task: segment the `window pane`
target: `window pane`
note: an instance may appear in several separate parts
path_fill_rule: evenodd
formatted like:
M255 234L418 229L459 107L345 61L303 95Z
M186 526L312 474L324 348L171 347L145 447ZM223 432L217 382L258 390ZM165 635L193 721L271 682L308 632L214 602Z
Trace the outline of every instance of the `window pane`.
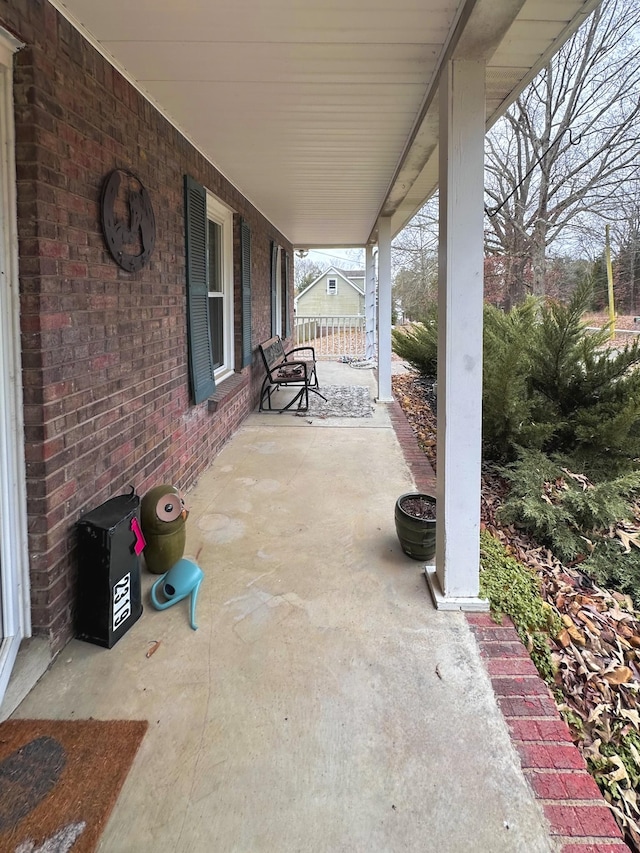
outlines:
M223 300L222 296L209 296L209 313L213 360L214 370L221 366L224 360L224 319Z
M214 370L224 364L224 301L222 267L222 227L216 222L209 220L208 225L209 308L210 327Z
M214 221L208 220L208 226L209 230L208 237L209 292L215 292L222 293L223 289L222 268L222 229L220 225Z

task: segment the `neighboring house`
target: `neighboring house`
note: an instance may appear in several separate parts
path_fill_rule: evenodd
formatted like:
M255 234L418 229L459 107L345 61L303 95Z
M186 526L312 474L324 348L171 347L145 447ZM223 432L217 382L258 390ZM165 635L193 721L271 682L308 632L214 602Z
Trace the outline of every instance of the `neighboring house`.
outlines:
M365 278L365 271L347 271L331 266L306 287L294 300L295 314L299 318L350 317L363 317L365 309L365 296L364 292Z

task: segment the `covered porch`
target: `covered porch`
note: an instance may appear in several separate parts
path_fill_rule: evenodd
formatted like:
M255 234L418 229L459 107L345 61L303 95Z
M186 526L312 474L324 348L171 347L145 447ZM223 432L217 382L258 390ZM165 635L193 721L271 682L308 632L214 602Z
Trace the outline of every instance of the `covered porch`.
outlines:
M463 613L438 613L432 605L421 564L403 555L395 535L392 509L397 496L415 486L385 404L377 403L371 418L326 418L251 414L188 496L187 554L196 558L206 573L197 608L198 631L189 628L187 601L158 613L145 600L145 615L110 652L74 639L16 712L19 717L148 719L151 723L99 847L102 853L247 851L349 851L462 853L472 851L545 853L556 849L540 806L525 780L472 633ZM374 373L324 361L319 368L321 385L365 384L376 397ZM149 659L145 655L154 640L161 644ZM146 592L155 577L143 574Z
M197 147L299 249L358 245L365 249L366 337L377 335L377 400L391 402L392 239L435 191L439 190L439 325L438 534L436 564L428 576L432 597L439 609L487 610L487 603L478 600L481 434L484 180L484 132L501 116L526 85L597 6L601 0L464 0L425 0L373 6L357 0L336 7L283 2L267 13L261 0L247 0L241 15L234 3L221 2L207 12L197 0L159 14L120 0L108 10L90 0L52 0L54 6ZM283 295L271 292L272 313Z
M0 291L3 356L0 377L0 495L7 510L0 520L0 589L3 605L0 641L0 696L4 692L20 642L34 633L45 637L55 655L73 634L74 524L91 505L134 481L142 493L161 475L189 489L254 405L262 378L257 346L276 333L291 339L290 263L296 249L360 245L366 252L368 332L377 303L378 400L391 401L391 240L438 187L440 193L438 547L430 589L439 609L478 609L483 263L483 134L598 4L599 0L407 0L392 4L350 0L339 4L252 0L172 4L49 0L39 3L0 1L0 180L2 187L0 260L10 286ZM158 242L148 265L133 274L111 258L102 232L101 189L110 171L126 173L153 196ZM207 269L207 245L214 240L223 260ZM189 235L212 233L191 247ZM201 312L193 317L186 292ZM183 187L190 186L189 211Z
M21 641L35 630L56 660L15 712L18 717L146 719L151 724L101 842L102 853L150 851L446 851L554 851L560 836L606 835L595 819L582 832L573 800L567 820L553 802L537 803L523 775L464 610L486 606L478 600L481 454L483 134L599 0L405 0L401 3L195 0L182 3L6 0L0 3L4 189L2 250L12 289L0 305L6 369L1 377L0 492L7 510L0 522L2 616L1 695ZM144 493L161 477L186 488L191 505L186 552L206 571L193 633L184 604L159 613L147 605L152 576L145 575L145 615L110 652L71 640L76 564L71 531L85 510L133 482ZM368 296L377 288L378 375L322 363L320 383L368 383L377 402L373 419L320 420L252 413L263 375L256 347L273 334L291 337L286 261L296 248L365 247ZM421 565L402 555L393 530L393 503L413 482L391 422L391 239L438 187L440 191L438 549L428 588ZM203 229L220 227L229 285L221 398L188 394L184 180L194 172L206 203ZM100 230L98 199L106 169L131 169L152 188L159 225L157 250L149 267L133 275L113 267ZM558 720L527 720L541 702L518 705L521 739L546 731L555 739L551 753L537 743L531 752L542 771L587 774L583 764L562 764L571 747ZM506 669L530 686L536 680L524 655ZM551 808L558 817L550 833L544 814ZM97 376L103 379L102 398L94 400ZM241 242L249 221L253 243Z

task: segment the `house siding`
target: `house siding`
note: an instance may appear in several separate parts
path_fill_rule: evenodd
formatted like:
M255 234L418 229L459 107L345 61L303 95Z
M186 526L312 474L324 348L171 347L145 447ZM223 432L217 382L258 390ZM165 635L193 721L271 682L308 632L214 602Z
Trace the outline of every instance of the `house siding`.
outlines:
M32 619L34 633L47 636L55 652L72 636L76 580L75 523L85 512L133 484L140 495L159 482L170 482L188 491L256 403L262 377L256 354L257 343L270 337L269 241L275 240L291 253L290 243L45 0L0 0L0 23L26 44L14 59L14 84L23 380ZM183 174L190 174L234 210L235 364L241 366L240 217L250 225L252 241L252 365L242 371L244 381L234 383L234 394L226 398L219 387L217 406L191 405L188 385ZM156 245L149 264L137 273L124 272L112 259L103 240L99 207L103 178L115 167L135 173L151 195L156 221Z
M359 294L357 290L341 277L330 273L322 278L298 298L296 305L296 314L300 317L327 317L360 315L364 313L364 296ZM338 293L331 295L327 293L327 278L337 278Z

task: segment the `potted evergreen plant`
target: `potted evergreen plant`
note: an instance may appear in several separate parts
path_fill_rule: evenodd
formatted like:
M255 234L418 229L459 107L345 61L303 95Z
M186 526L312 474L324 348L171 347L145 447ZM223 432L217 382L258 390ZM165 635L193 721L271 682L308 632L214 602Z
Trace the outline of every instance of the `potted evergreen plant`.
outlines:
M436 538L436 498L421 492L410 492L402 495L397 499L395 507L395 517L396 531L403 551L411 558L423 561L431 560L435 556Z

